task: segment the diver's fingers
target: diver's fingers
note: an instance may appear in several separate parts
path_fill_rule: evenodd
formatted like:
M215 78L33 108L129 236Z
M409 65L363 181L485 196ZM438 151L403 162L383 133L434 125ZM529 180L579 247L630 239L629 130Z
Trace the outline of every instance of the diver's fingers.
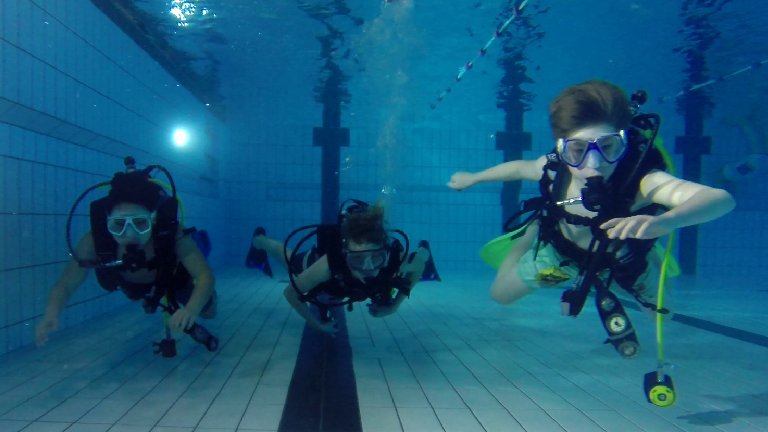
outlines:
M637 220L635 219L628 219L626 224L621 232L620 237L621 241L627 239L630 234L631 233L633 228L637 225Z
M612 239L616 238L620 235L623 228L626 224L625 220L621 220L617 223L611 228L607 230L608 236L608 237Z
M607 229L615 227L615 226L625 219L622 218L614 218L604 223L599 227L602 229Z
M623 228L626 224L626 221L623 219L614 219L614 221L617 221L612 226L607 229L607 233L608 237L612 239L617 237L620 233Z
M639 229L638 229L636 234L636 238L640 239L644 238L645 233L650 225L653 223L653 219L649 219L649 220L642 224Z

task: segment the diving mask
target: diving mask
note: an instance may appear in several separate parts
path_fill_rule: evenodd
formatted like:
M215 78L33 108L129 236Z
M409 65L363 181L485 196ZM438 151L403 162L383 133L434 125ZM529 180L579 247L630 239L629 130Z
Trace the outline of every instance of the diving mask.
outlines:
M612 164L616 163L626 155L629 148L625 130L618 133L606 134L593 140L581 139L559 139L557 143L557 151L562 161L575 168L581 166L586 160L586 166L592 168L598 168L601 162L599 156L608 163Z
M362 271L370 271L379 270L387 265L389 254L389 249L385 247L383 248L355 251L345 251L347 263L350 269Z
M151 218L149 215L142 215L140 216L121 216L109 217L107 220L107 228L110 233L117 236L123 235L129 225L139 234L144 234L150 231L152 227Z

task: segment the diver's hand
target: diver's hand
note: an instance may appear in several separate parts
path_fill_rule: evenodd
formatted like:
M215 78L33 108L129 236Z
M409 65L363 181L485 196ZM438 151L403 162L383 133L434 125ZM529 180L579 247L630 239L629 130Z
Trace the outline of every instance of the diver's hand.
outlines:
M46 313L40 323L37 325L35 339L37 347L41 347L47 343L49 333L58 330L58 317L50 314Z
M335 337L335 334L338 330L337 323L334 321L324 322L326 323L317 322L312 324L312 327L316 330L329 334L331 337Z
M600 228L606 230L609 238L625 240L629 238L634 239L654 239L671 233L675 228L669 221L657 216L641 215L624 218L618 218L610 220L601 225Z
M393 306L387 306L372 304L366 304L367 308L368 306L369 314L373 317L378 318L382 318L393 314L397 311L397 307Z
M171 317L169 321L169 327L172 331L177 332L181 332L187 329L193 325L198 315L186 308L181 308L176 311Z
M467 188L472 186L477 183L477 180L475 174L467 172L457 172L452 176L450 180L447 184L447 186L455 190L460 191Z

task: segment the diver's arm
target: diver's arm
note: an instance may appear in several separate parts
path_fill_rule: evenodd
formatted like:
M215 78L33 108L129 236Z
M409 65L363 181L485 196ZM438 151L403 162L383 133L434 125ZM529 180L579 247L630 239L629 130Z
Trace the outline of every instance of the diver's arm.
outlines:
M318 285L330 279L331 275L330 269L328 263L327 255L323 255L313 264L294 278L294 282L298 288L302 293L306 293ZM311 327L318 330L322 330L322 326L318 319L311 314L309 308L300 298L293 285L289 284L284 291L284 296L293 309L306 320L307 324Z
M393 307L396 311L404 301L413 291L416 285L420 281L426 266L426 261L418 254L416 254L411 262L404 264L401 268L400 274L404 274L405 279L409 280L409 293L407 294L401 290L399 290L393 302L391 307Z
M78 287L82 285L88 275L89 269L80 266L79 262L72 256L67 263L60 277L53 287L49 296L45 311L45 315L54 317L58 317L61 312ZM98 259L95 249L94 241L89 231L79 240L75 248L75 256L82 261L94 261Z
M645 176L640 185L640 193L646 199L669 208L669 211L657 217L674 229L705 223L724 216L735 208L735 199L726 191L679 179L663 171L655 171Z
M176 240L176 253L180 261L187 270L194 281L194 287L190 297L185 307L196 316L198 316L207 303L213 293L215 284L215 278L211 269L205 257L191 236L187 235Z
M542 171L547 159L545 155L536 160L521 160L505 162L475 174L474 175L475 183L486 182L495 182L499 181L503 182L524 180L539 181L542 176Z

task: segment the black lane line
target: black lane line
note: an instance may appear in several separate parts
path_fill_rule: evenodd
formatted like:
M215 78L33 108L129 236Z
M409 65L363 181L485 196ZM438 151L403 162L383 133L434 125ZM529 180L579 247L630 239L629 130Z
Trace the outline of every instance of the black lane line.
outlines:
M343 307L331 308L331 315L339 327L335 338L305 326L296 363L278 430L278 432L362 432L362 427L352 357L352 352L346 325L346 315Z
M675 313L671 320L673 321L699 329L744 342L768 348L768 336L755 333L716 323L715 322L678 313ZM636 311L640 311L640 307L635 303L628 301L621 301L625 307Z

